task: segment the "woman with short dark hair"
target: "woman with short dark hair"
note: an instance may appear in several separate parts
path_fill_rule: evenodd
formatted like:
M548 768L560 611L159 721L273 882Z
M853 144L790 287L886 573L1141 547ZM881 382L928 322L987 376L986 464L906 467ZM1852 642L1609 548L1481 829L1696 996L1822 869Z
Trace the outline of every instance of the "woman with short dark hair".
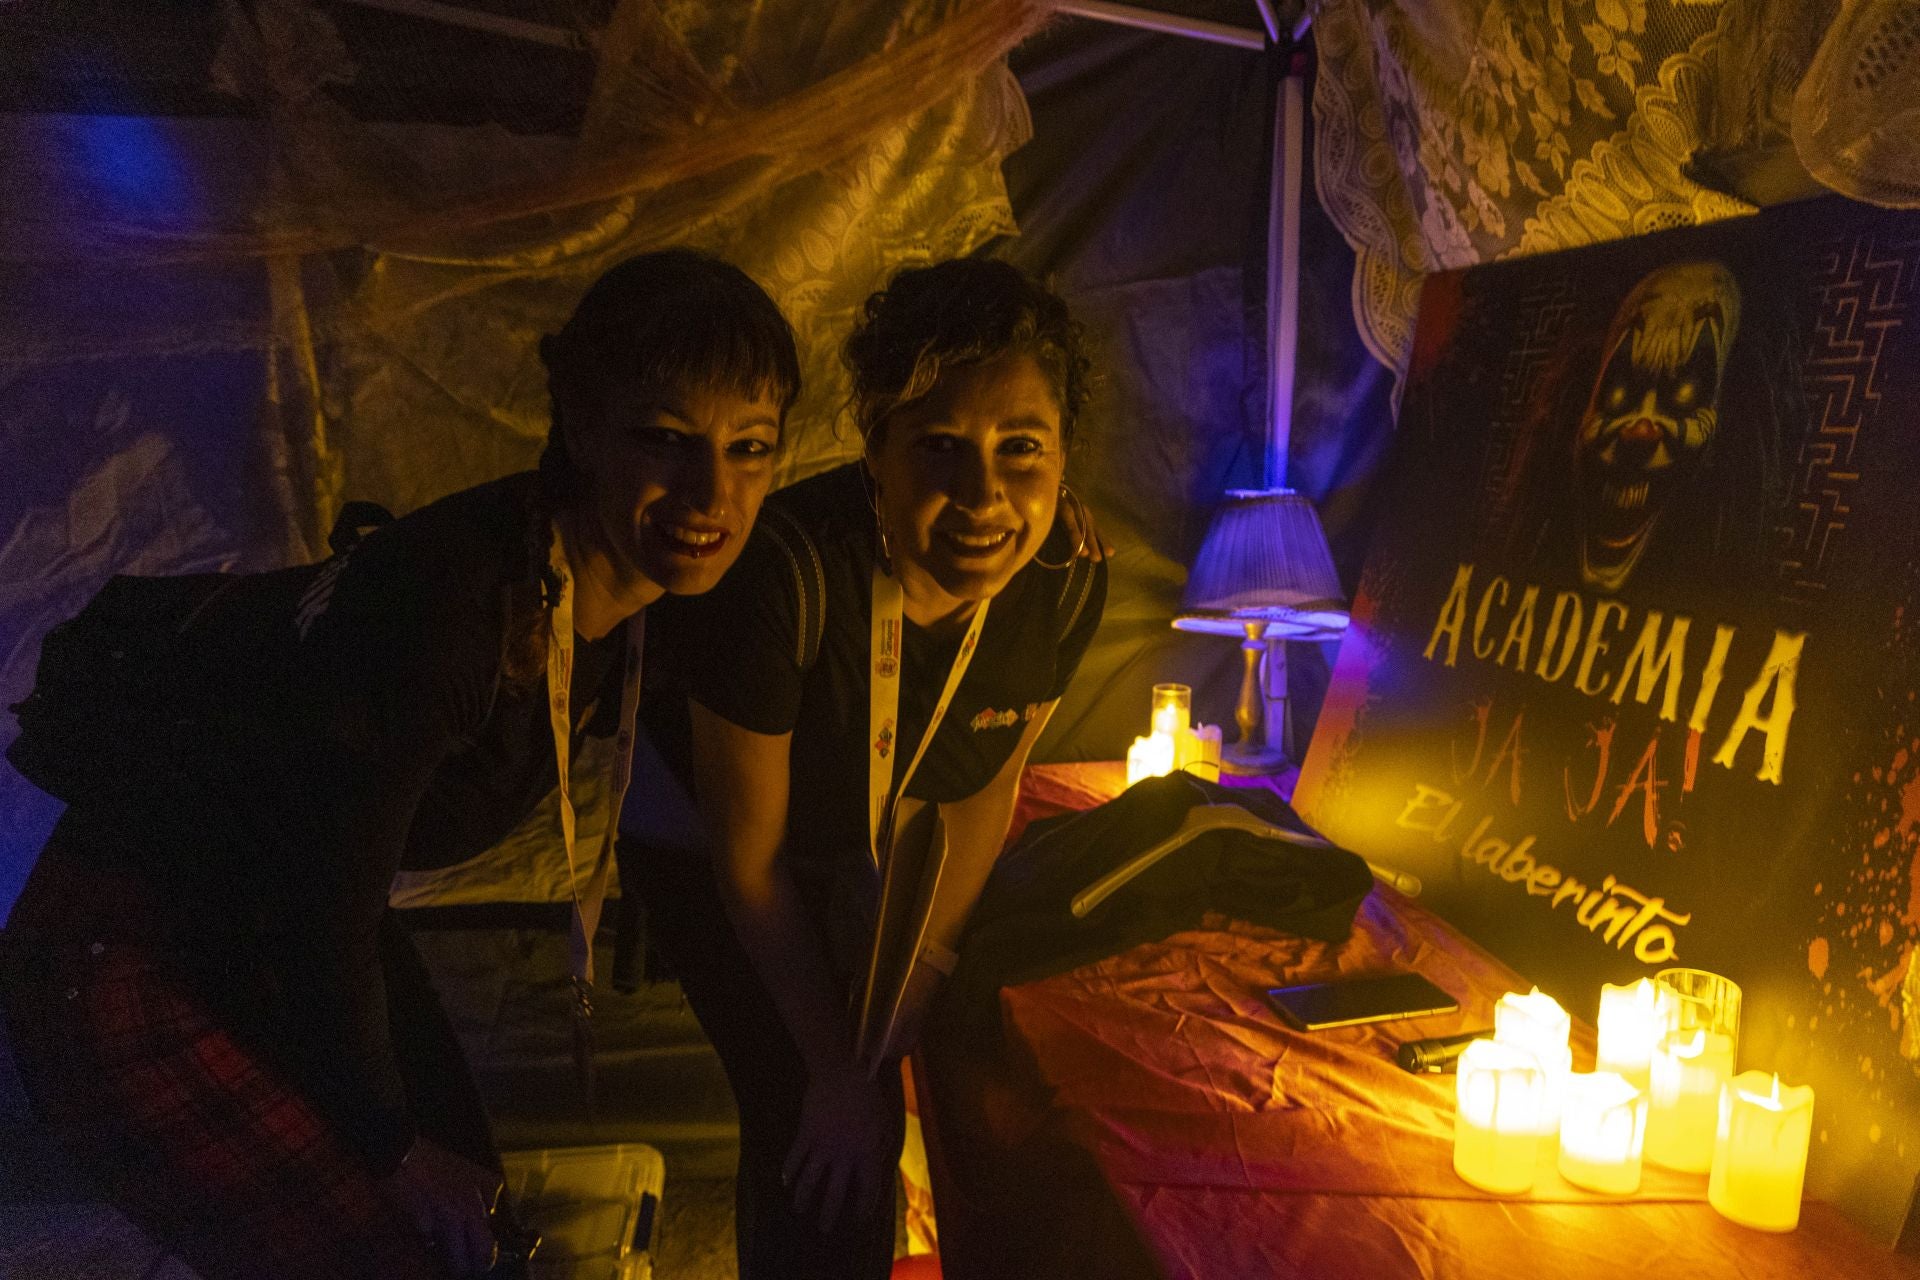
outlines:
M903 1128L899 1061L1005 837L1023 765L1101 618L1106 568L1087 552L1087 519L1071 519L1063 468L1090 374L1079 330L1058 298L1004 262L964 259L901 272L870 300L845 349L864 457L773 494L735 572L710 596L673 602L658 630L691 695L676 706L688 741L676 752L672 705L649 721L670 756L678 754L712 839L711 858L639 858L653 935L727 1066L742 1119L736 1229L742 1277L884 1277L893 1245L892 1188ZM921 848L946 851L939 890L909 927L925 944L871 965L884 867L918 864Z
M448 1276L484 1272L492 1254L487 1209L500 1184L498 1163L470 1077L416 955L385 909L394 872L463 862L501 839L562 781L586 736L618 736L612 792L622 789L637 696L640 612L662 596L709 590L740 553L765 494L800 373L792 335L774 303L739 270L704 255L674 250L630 259L601 276L542 354L549 371L554 426L539 468L451 495L370 533L323 564L227 580L198 603L168 677L181 693L144 733L131 776L74 792L7 924L3 991L13 1050L37 1112L135 1221L208 1280ZM585 979L607 861L578 850L574 950L576 979Z

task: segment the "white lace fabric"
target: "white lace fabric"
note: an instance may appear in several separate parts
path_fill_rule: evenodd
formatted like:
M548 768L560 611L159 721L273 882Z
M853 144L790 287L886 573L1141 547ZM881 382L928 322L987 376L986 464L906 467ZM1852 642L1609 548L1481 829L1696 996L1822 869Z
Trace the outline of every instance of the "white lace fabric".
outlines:
M1320 200L1357 253L1352 303L1362 338L1378 360L1404 373L1423 275L1750 213L1756 204L1700 173L1700 158L1784 151L1829 187L1882 204L1920 203L1920 0L1591 0L1328 0L1316 10L1315 173Z

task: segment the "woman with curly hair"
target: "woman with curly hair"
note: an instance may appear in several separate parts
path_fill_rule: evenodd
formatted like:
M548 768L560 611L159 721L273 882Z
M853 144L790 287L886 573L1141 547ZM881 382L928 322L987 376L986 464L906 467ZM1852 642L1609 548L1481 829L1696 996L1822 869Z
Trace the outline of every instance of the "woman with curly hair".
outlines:
M863 457L774 494L736 570L713 594L663 610L658 633L686 679L685 741L675 748L671 707L653 727L670 759L677 757L707 827L711 856L642 858L651 931L725 1063L742 1118L736 1235L742 1277L881 1277L892 1265L894 1168L904 1135L899 1062L1003 843L1025 761L1099 624L1106 572L1062 479L1090 372L1079 331L1061 300L1006 263L959 259L900 273L870 300L845 348ZM945 849L938 891L916 925L904 990L872 963L885 869L912 841Z

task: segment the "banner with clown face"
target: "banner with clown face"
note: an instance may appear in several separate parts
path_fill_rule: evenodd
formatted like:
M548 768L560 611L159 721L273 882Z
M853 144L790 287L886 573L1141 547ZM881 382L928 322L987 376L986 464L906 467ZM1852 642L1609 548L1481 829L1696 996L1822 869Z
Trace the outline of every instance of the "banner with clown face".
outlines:
M1613 592L1623 587L1648 545L1667 503L1686 490L1708 455L1713 440L1726 358L1738 331L1740 288L1731 271L1717 261L1692 261L1657 269L1642 278L1619 308L1603 346L1603 363L1577 430L1573 460L1580 514L1580 561L1583 583L1596 591Z
M1920 1165L1920 216L1832 199L1589 249L1430 278L1390 465L1373 499L1375 538L1297 797L1303 812L1348 848L1422 878L1426 902L1589 1020L1601 986L1681 965L1725 973L1746 991L1739 1060L1818 1091L1808 1194L1835 1200L1888 1240L1901 1228Z

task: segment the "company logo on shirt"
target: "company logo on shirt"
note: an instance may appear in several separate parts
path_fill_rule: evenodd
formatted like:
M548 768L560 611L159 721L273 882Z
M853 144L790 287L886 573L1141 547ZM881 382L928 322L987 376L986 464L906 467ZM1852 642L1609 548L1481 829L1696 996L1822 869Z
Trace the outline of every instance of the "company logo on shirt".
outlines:
M1007 727L1020 723L1031 721L1038 713L1039 703L1028 703L1023 711L1017 712L1013 710L997 711L989 707L984 709L969 721L969 727L976 732Z

